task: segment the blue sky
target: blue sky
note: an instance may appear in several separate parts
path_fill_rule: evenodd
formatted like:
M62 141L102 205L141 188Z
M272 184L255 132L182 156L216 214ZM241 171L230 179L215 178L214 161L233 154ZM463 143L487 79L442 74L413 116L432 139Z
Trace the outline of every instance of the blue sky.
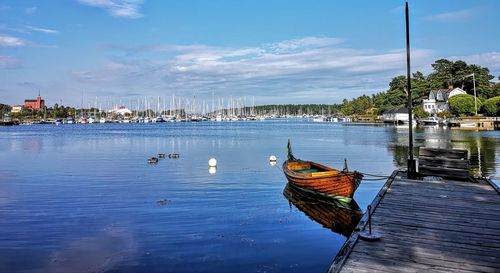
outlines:
M39 89L49 105L60 103L79 106L83 95L85 103L99 101L130 101L138 98L178 96L211 100L212 96L224 98L255 98L256 104L279 103L337 103L344 99L386 90L391 77L405 73L404 44L404 0L372 1L275 1L184 0L180 1L140 0L105 0L11 1L0 0L0 103L16 104L37 95ZM459 59L489 67L495 77L500 76L500 1L492 0L461 1L457 0L430 1L410 1L412 61L412 69L430 73L430 63L439 58Z

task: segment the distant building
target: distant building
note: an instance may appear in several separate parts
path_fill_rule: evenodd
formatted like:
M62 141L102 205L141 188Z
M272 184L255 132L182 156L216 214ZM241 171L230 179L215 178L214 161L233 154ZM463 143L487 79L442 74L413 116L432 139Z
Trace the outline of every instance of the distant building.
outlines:
M403 124L409 123L409 119L408 110L406 107L399 107L397 108L389 109L385 111L382 115L382 119L384 123ZM414 119L414 115L412 113L412 119Z
M460 88L453 88L451 85L449 89L432 90L429 94L429 99L423 99L423 105L424 111L429 112L427 113L433 114L440 113L445 111L449 111L449 107L448 103L448 99L456 95L462 94L466 94L466 92Z
M24 103L24 107L29 108L35 109L37 110L44 109L45 107L45 102L42 98L41 100L40 92L35 100L25 100Z
M118 109L114 109L110 111L110 112L114 114L118 114L123 116L127 116L132 114L132 111L128 109L124 106L119 107Z
M22 111L22 106L20 105L13 105L11 111L11 113L18 113Z

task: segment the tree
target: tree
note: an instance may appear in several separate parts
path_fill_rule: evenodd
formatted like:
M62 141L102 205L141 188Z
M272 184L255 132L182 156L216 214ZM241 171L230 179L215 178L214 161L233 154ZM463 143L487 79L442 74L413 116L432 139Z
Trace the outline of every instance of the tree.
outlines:
M425 111L422 105L421 105L417 107L415 107L414 111L415 117L420 118L425 118L429 116L429 113Z
M406 77L402 75L401 75L392 79L390 83L389 84L389 89L387 92L387 98L386 102L391 106L393 107L402 106L406 105L407 99L407 95L406 91L407 83Z
M10 112L12 108L10 105L2 104L0 102L0 117L2 117Z
M482 112L490 116L500 116L500 96L496 96L485 101L483 105L482 106Z
M462 94L451 97L448 101L450 110L453 114L460 115L474 115L475 113L475 105L474 96L466 94ZM477 108L480 109L482 104L480 99L478 97L477 102Z
M367 114L368 110L372 109L374 104L372 100L369 96L363 95L357 98L356 98L351 101L344 99L340 110L342 114L347 115L351 115L355 114L359 115L363 115Z
M451 85L453 76L452 77L451 68L454 62L444 59L440 59L431 64L431 65L434 70L434 72L429 75L428 76L431 86L432 89L438 89L447 88L450 83Z
M494 78L489 72L490 69L473 64L469 65L465 62L460 60L454 61L450 61L445 59L441 59L436 61L431 65L435 71L427 76L431 89L437 89L448 88L449 84L455 87L460 87L472 95L474 86L473 83L473 77L469 77L473 72L475 77L477 95L484 98L488 98L492 96L492 86L490 81Z
M419 71L418 71L414 73L413 72L411 86L412 84L412 94L413 104L416 105L421 105L423 100L427 98L431 89L431 87L430 83L424 75Z
M341 107L340 112L344 115L350 115L354 114L354 108L352 103L346 99L344 99L342 104Z
M492 89L492 93L493 97L500 96L500 82L496 82L498 83L493 84ZM499 79L500 81L500 76Z

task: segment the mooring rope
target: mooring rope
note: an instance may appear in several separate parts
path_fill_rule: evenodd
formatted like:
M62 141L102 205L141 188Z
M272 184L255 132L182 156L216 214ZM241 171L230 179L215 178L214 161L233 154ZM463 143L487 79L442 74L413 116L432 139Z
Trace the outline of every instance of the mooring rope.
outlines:
M388 179L386 178L363 178L362 181L378 181Z
M391 176L378 175L366 173L359 172L365 176L377 177L382 178L388 178Z

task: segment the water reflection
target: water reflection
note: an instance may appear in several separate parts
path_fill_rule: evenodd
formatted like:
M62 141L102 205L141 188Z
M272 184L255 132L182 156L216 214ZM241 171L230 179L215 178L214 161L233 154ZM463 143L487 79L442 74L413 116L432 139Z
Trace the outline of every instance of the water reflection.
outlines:
M470 161L470 170L473 175L478 176L488 176L496 174L496 165L497 163L495 159L497 150L497 148L500 144L495 138L490 138L481 136L476 132L466 134L456 134L455 138L451 140L453 147L465 149L469 151Z
M284 156L287 138L293 139L302 156L328 165L342 167L344 157L348 159L350 168L379 175L388 175L397 167L405 168L408 143L407 129L381 126L360 126L280 120L258 123L222 123L96 124L77 126L20 126L0 129L0 272L217 272L257 272L262 271L285 272L317 272L327 268L357 221L360 212L346 215L336 205L298 196L283 188L285 183L279 159L274 167L269 165L269 155ZM415 132L416 146L469 148L471 159L481 159L481 170L494 174L500 149L499 132L463 132L438 128L416 128ZM363 181L354 198L363 208L373 200L384 181ZM156 167L144 163L145 158L160 153L181 153L180 159L164 159ZM214 176L207 173L207 159L218 158L220 166ZM282 193L298 208L290 212ZM125 223L126 230L114 229L112 223ZM158 206L157 200L171 200L170 205Z
M470 166L470 171L473 176L490 176L496 174L496 167L498 163L495 159L500 143L498 140L499 135L497 131L490 134L486 132L451 130L445 127L425 127L415 129L414 140L415 147L414 154L418 156L418 148L423 147L447 149L465 149L469 152ZM398 131L397 133L391 135L387 145L388 149L393 155L393 161L398 168L406 168L408 153L408 136L407 132Z
M324 227L344 236L349 237L362 216L362 212L357 204L354 200L349 204L340 202L332 199L320 198L304 192L289 184L287 184L283 192L284 196L289 200L291 206L292 204L301 211L305 213L309 218L320 224Z
M110 227L104 231L92 237L82 238L68 243L62 249L55 251L51 254L48 262L45 267L41 268L40 272L103 272L111 269L115 266L130 258L136 251L137 246L132 235L128 230L114 227Z

